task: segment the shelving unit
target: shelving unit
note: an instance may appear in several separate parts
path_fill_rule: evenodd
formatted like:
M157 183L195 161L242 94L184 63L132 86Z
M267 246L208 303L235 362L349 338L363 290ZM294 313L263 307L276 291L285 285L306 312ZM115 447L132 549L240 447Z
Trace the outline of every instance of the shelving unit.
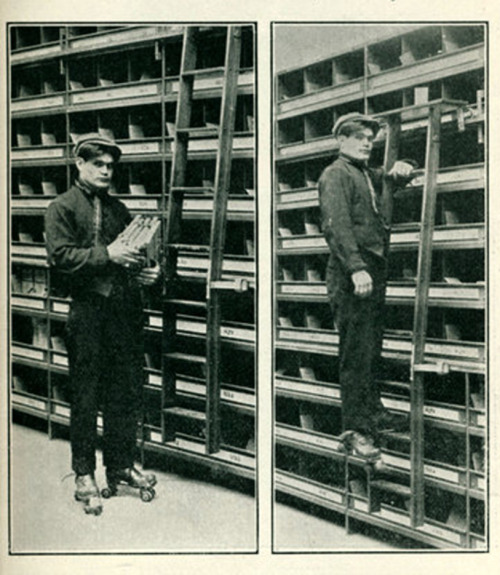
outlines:
M182 207L183 227L175 277L179 310L172 325L165 327L164 302L168 289L164 282L146 292L145 324L146 342L144 370L145 413L138 434L138 445L144 458L150 452L179 458L252 479L255 475L255 284L254 232L256 189L255 164L255 30L253 25L210 25L195 26L171 25L81 26L10 26L11 214L12 409L46 421L49 435L69 423L67 356L62 335L70 301L59 296L52 287L43 239L43 215L50 201L69 187L76 174L71 153L77 135L94 130L115 139L124 153L115 173L114 192L134 214L158 214L166 225L169 209L171 172L175 156L176 120L183 81L181 59L188 37L195 35L198 49L193 73L189 140L186 147L186 190ZM223 243L221 280L245 282L247 292L230 294L221 301L220 348L220 423L221 443L214 452L206 452L202 430L189 426L166 433L172 419L165 414L164 367L165 341L172 337L176 347L168 367L179 412L196 409L207 400L207 364L206 357L207 317L200 311L206 298L207 274L212 262L210 251L192 251L189 246L210 244L211 217L216 207L216 173L218 157L226 161L228 199L223 221L226 233ZM232 34L239 35L239 54L235 60L234 116L231 120L232 142L228 149L221 151L219 122L226 72L226 47Z
M275 285L275 489L278 497L310 502L343 515L348 531L354 519L410 537L428 546L451 549L486 549L488 545L487 520L487 396L485 328L486 291L484 250L486 245L484 138L485 95L484 78L485 26L475 24L451 26L417 26L403 32L387 25L385 36L355 50L277 74L275 95ZM434 181L426 181L429 171L421 170L409 186L395 193L383 349L383 377L380 383L384 405L395 414L412 422L412 434L385 434L382 450L386 469L380 474L366 467L364 461L341 453L338 436L341 432L341 395L338 380L338 340L327 298L324 273L329 250L320 230L317 180L338 149L330 131L338 116L353 110L378 115L384 123L397 111L402 120L398 158L414 158L423 168L426 164L426 137L430 124L428 103L442 99L460 100L463 104L443 110L440 120L440 159ZM423 241L422 200L432 189L436 195L435 215L426 219L434 227L431 247L424 251L429 258L430 281L427 304L415 312L417 296L422 290L417 257ZM414 352L417 333L424 334L423 358L434 370L417 375ZM383 165L387 126L378 135L372 157L374 165ZM428 328L416 327L423 318Z

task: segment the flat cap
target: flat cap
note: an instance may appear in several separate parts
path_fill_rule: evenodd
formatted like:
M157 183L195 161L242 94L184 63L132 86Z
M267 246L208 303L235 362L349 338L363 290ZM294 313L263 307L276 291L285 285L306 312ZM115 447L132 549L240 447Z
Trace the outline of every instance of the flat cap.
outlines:
M98 133L87 133L79 136L74 149L74 155L79 156L81 148L87 144L92 144L97 145L107 150L114 157L115 161L119 160L121 156L121 150L117 144L111 139L101 135Z
M375 136L381 127L378 120L368 115L362 114L358 112L353 112L341 116L336 122L332 129L332 133L334 137L338 137L340 129L345 123L350 122L358 122L366 125L372 129Z

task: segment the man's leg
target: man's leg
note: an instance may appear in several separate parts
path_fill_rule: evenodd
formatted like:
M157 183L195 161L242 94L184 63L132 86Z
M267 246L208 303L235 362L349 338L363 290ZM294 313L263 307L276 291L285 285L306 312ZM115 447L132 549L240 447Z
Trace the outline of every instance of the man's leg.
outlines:
M133 305L124 299L111 296L108 302L108 309L106 329L106 338L107 344L106 363L107 367L103 381L103 408L104 430L103 458L105 467L116 469L127 468L133 466L136 444L138 419L142 405L143 371L143 318L141 305Z
M66 329L71 389L71 413L70 432L72 455L72 467L76 474L76 482L75 499L84 504L84 511L89 514L100 515L102 511L99 490L95 482L94 474L96 463L95 459L96 439L96 423L98 407L98 387L101 368L101 316L103 300L96 294L85 299L73 301Z
M101 348L100 339L102 326L101 322L102 298L97 295L85 299L73 301L66 329L71 390L71 415L70 432L72 455L72 467L77 475L91 474L95 471L96 425L98 406L98 386L101 368Z
M339 366L339 380L341 388L343 429L359 431L364 434L368 434L372 432L371 419L371 411L378 391L373 380L373 363L377 351L376 330L376 303L372 297L360 298L354 295L351 289L350 293L345 293L339 302L337 317L340 339Z

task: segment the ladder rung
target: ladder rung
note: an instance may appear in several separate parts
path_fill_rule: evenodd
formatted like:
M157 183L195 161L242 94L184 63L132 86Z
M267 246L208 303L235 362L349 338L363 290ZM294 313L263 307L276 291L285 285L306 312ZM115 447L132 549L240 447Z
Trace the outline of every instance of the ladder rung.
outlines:
M179 352L171 352L165 354L165 357L171 359L176 360L187 361L193 363L202 364L206 364L206 357Z
M372 480L370 484L372 488L374 487L379 489L385 491L391 492L404 497L411 497L412 493L410 487L397 483L391 481L385 480L379 479L381 480Z
M186 251L191 252L195 252L208 253L210 250L210 246L203 245L181 244L176 243L174 244L167 244L167 247L173 249Z
M208 135L209 136L217 135L219 131L219 127L209 127L204 126L200 127L177 128L175 132L179 135L197 137L195 136L203 137Z
M191 70L185 70L181 72L181 77L192 76L210 75L224 73L225 69L222 65L218 67L204 68L199 68Z
M167 303L177 305L182 305L196 308L205 309L206 309L207 305L206 302L189 300L185 300L181 299L172 298L170 299L165 299L165 303Z
M170 189L170 192L184 193L188 193L197 195L206 194L206 192L210 192L212 195L214 191L214 187L207 186L205 187L174 187Z
M206 421L206 413L194 410L181 407L170 407L163 409L163 413L167 415L172 415L180 417L186 417L184 418L194 419L198 421Z
M393 431L380 431L379 433L383 435L386 438L388 438L399 441L410 442L411 440L411 435L409 432Z

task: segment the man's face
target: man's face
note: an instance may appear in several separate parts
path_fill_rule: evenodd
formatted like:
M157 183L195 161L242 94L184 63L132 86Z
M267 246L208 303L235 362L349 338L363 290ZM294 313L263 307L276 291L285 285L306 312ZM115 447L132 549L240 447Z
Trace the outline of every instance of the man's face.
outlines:
M113 173L114 159L112 155L106 152L87 161L86 161L79 157L76 160L76 165L79 172L79 176L81 181L94 188L108 188L110 185Z
M369 158L373 147L374 133L372 129L367 127L360 127L360 129L349 136L344 135L338 136L340 146L339 151L343 154L356 160L367 161Z

